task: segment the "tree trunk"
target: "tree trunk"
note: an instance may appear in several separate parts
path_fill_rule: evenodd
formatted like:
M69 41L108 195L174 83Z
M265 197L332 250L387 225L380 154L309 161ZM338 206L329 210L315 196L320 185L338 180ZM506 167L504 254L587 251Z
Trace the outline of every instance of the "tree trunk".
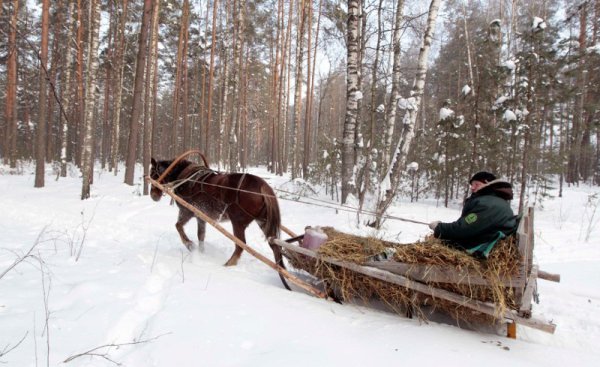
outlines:
M400 67L401 55L401 23L403 19L403 14L404 0L397 0L397 4L393 30L392 43L393 55L392 78L391 92L387 108L386 126L383 151L380 170L380 175L383 176L387 172L390 159L392 154L391 149L396 117L397 103L400 96L399 92L401 73Z
M375 146L377 111L376 101L377 89L377 74L379 66L379 61L381 49L382 29L382 16L383 0L379 0L379 4L377 14L377 21L378 25L376 38L375 56L372 68L371 83L370 117L369 121L370 127L366 153L363 161L365 166L358 170L362 172L362 177L359 176L358 182L359 186L358 195L359 193L359 212L362 211L366 196L372 194L374 189L371 185L371 179L375 173L373 168L377 158L374 151Z
M212 23L211 49L209 70L208 89L207 114L205 133L205 154L210 154L210 133L212 110L212 95L213 91L214 67L215 54L216 36L216 22L218 6L218 0L214 0L213 6Z
M229 170L232 172L238 172L240 165L238 144L239 138L239 119L241 115L240 110L242 101L239 90L240 82L242 75L241 71L242 67L241 57L243 52L244 32L244 22L245 0L239 0L237 8L234 12L236 15L235 26L237 38L234 47L232 80L232 84L231 88L233 92L232 97L232 113L230 118L229 143Z
M312 26L313 18L312 1L307 1L308 12L307 17L308 22L307 33L307 80L306 103L304 133L303 155L302 166L302 175L304 179L308 179L308 173L310 154L311 131L312 101L313 87L312 87L314 75L312 72L311 47L312 49Z
M309 0L300 0L298 4L300 14L298 22L296 53L295 91L294 94L294 122L292 136L292 179L294 179L298 176L299 156L298 140L299 128L302 117L302 104L301 93L303 81L303 66L304 40L304 36L306 24L307 12L307 8L309 4Z
M54 96L56 96L57 75L58 75L57 69L63 54L57 50L62 46L59 43L60 34L63 27L63 15L64 9L61 0L55 0L53 3L55 9L53 23L53 30L52 59L48 72L47 77L49 85L48 86L52 92L47 100L48 104L47 111L46 144L46 163L50 163L55 160L56 156L56 128L54 112L54 108L56 103Z
M40 67L39 72L40 84L39 97L38 101L39 105L39 112L36 139L36 170L34 188L44 187L45 183L45 161L46 151L47 101L47 70L48 48L49 18L49 0L43 0L42 15L42 33L40 55Z
M150 175L149 169L153 153L152 149L154 126L154 121L153 117L156 100L155 99L155 76L157 72L156 68L157 54L159 16L160 6L160 1L155 1L152 12L151 28L150 32L149 53L146 66L146 73L148 76L146 84L146 89L144 119L143 160L143 172L144 176ZM148 195L148 182L143 179L143 195Z
M137 143L139 131L139 119L142 108L141 103L143 88L147 37L150 20L150 14L152 7L152 0L144 0L144 4L141 29L138 41L139 43L137 57L133 97L133 107L131 115L126 165L125 178L124 182L129 185L133 185L135 167L137 151Z
M395 150L394 159L389 165L390 168L384 180L389 180L390 187L386 192L385 199L379 202L377 213L377 219L375 225L378 229L382 222L383 215L392 202L397 192L401 175L406 163L406 159L414 133L414 128L421 103L428 67L427 60L435 29L435 25L441 0L432 0L430 4L428 15L426 30L424 34L423 44L420 50L414 84L411 93L412 98L414 98L413 107L407 110L403 120L403 130Z
M13 11L10 22L10 30L8 44L7 74L5 108L5 134L4 151L0 152L5 156L5 163L8 160L12 168L16 168L17 152L16 144L17 138L17 103L16 99L17 89L17 60L18 52L16 42L18 13L19 9L19 0L13 0Z
M120 24L118 28L118 43L115 58L115 62L117 73L116 77L114 81L115 84L113 88L115 95L113 99L112 134L111 155L111 160L112 164L108 167L114 169L114 175L116 176L118 172L119 151L120 129L120 121L122 102L122 96L124 72L125 63L124 58L126 46L125 37L125 28L127 20L128 8L128 0L123 0L122 5L122 9L120 19Z
M342 192L341 203L345 204L348 196L354 189L354 180L353 176L354 164L355 136L358 108L359 93L361 93L358 89L358 75L359 39L358 35L359 19L359 0L348 0L348 7L347 32L347 43L346 108L342 145L342 180L341 184Z
M84 43L83 38L84 34L83 9L82 0L78 0L77 3L77 28L77 92L77 109L74 123L76 127L74 148L75 160L77 166L81 167L83 138L84 120L85 95L84 86L84 47L83 49Z
M84 134L84 139L82 159L82 190L81 199L84 200L90 197L90 183L92 179L94 162L93 161L94 135L94 112L96 100L98 99L97 90L96 74L98 69L98 52L99 38L100 16L100 0L90 0L89 5L89 25L88 48L85 107Z
M66 54L64 66L64 83L62 99L62 107L66 116L69 116L70 103L71 99L70 95L71 73L71 66L73 59L73 54L71 48L71 40L73 33L74 25L72 20L74 9L74 2L69 2L66 18L67 26L66 48L64 51ZM63 118L61 145L61 152L60 156L61 164L61 168L60 177L66 177L67 169L67 153L69 134L69 121L67 118Z

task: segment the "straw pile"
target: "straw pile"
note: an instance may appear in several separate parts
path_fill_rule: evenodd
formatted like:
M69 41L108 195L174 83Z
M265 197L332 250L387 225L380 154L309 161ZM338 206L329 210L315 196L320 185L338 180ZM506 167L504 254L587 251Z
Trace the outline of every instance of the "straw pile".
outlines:
M404 263L431 266L453 267L459 271L468 271L488 280L490 286L473 285L468 283L455 284L425 282L431 287L447 290L476 300L495 303L500 311L517 307L512 289L503 286L501 279L510 276L518 274L519 264L519 255L514 235L497 243L487 260L480 260L462 251L448 247L439 240L430 236L416 243L403 245L380 240L376 238L355 236L336 231L331 227L322 228L328 236L328 241L316 251L319 255L362 265L378 254L387 252L388 259ZM428 296L400 286L357 273L348 269L302 255L291 251L286 251L292 267L306 271L320 279L345 302L363 301L365 304L377 298L397 313L411 312L425 320L425 306L440 310L461 321L494 323L496 319L445 300Z

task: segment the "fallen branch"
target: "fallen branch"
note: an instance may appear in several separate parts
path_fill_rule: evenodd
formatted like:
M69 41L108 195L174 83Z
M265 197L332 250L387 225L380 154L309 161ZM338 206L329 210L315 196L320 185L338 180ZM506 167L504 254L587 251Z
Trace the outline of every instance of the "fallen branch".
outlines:
M73 355L64 360L63 363L67 363L72 361L80 357L86 356L95 357L99 357L111 362L117 365L121 364L113 360L109 357L109 353L111 348L115 348L117 349L124 346L128 346L148 343L158 339L163 336L171 334L172 333L165 333L152 338L139 340L131 342L123 343L111 343L99 346L78 354ZM103 349L108 349L105 351L100 351Z
M28 334L28 330L23 337L13 346L7 345L4 349L0 350L0 358L4 356L10 352L15 349L24 341ZM2 362L0 362L0 363L4 363Z

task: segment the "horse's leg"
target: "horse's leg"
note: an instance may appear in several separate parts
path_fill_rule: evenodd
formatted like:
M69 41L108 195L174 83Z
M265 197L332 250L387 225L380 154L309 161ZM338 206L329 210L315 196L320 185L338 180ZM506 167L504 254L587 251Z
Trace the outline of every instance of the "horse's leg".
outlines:
M244 224L239 222L232 221L233 231L235 236L243 242L245 243L245 230L248 224ZM223 265L228 266L233 266L237 265L237 263L243 251L243 248L236 244L236 248L228 261Z
M206 229L206 223L203 219L197 218L197 235L199 243L199 247L202 252L204 248L204 244Z
M186 235L183 226L193 217L193 213L187 209L183 208L180 208L179 213L178 219L175 226L178 232L183 243L190 252L193 244L193 243Z

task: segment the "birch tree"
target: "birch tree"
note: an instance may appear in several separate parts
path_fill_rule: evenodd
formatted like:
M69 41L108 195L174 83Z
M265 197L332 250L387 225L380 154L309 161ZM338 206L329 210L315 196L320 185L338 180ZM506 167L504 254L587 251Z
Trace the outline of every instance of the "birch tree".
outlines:
M403 129L394 154L393 161L388 164L389 168L379 187L386 189L384 198L379 202L377 212L377 217L375 225L378 229L381 225L383 216L397 194L400 178L406 164L406 160L411 142L414 136L414 128L422 99L428 67L428 57L435 29L435 24L440 6L441 0L432 0L429 7L427 22L422 45L420 49L415 79L411 93L411 106L407 109L403 119Z
M90 197L90 185L93 173L93 165L94 131L95 127L94 118L95 103L98 98L97 93L97 85L96 76L98 68L98 52L99 38L100 16L100 0L91 0L89 3L89 29L88 40L86 84L85 109L84 132L82 159L82 188L81 199L84 200Z
M341 188L342 192L341 199L342 204L346 203L348 196L354 189L354 180L353 176L354 164L355 134L358 110L358 100L362 97L362 93L358 88L358 77L359 39L358 35L359 19L359 0L348 0L348 7L347 30L347 59L346 78L347 82L346 87L346 112L343 132L342 149Z
M391 149L395 126L398 99L401 97L399 92L401 75L400 65L401 49L401 25L403 18L404 0L397 0L393 29L392 44L393 55L392 70L392 82L390 95L386 110L386 116L384 144L380 170L380 174L384 175L387 171L391 155Z
M64 82L61 106L65 112L66 116L68 116L71 98L70 97L71 73L71 65L73 61L73 54L71 48L71 41L73 34L73 29L74 25L72 20L75 2L70 1L68 7L66 16L67 28L67 38L66 36L67 43L65 53L66 51L64 74ZM67 153L69 134L69 122L67 118L63 118L60 157L61 166L60 177L66 177L67 169Z
M243 51L244 35L244 24L245 0L239 0L238 8L236 10L235 26L237 35L234 47L234 55L232 77L232 88L233 92L232 99L232 113L230 119L229 144L229 169L233 172L238 172L240 165L240 153L238 147L238 143L240 138L239 133L239 123L241 115L240 111L242 100L240 97L240 89L242 74L242 61L241 59Z

